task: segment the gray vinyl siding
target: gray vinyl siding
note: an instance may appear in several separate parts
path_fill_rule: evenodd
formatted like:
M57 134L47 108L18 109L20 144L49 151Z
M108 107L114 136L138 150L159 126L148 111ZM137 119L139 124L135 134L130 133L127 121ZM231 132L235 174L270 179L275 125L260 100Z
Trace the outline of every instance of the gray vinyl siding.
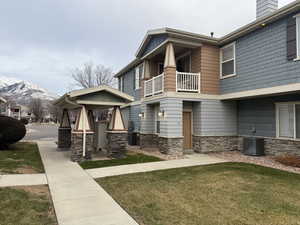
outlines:
M154 109L153 105L142 104L141 107L141 111L144 112L145 116L142 120L141 118L141 133L147 134L151 134L154 133L155 126Z
M150 40L145 48L145 49L142 55L143 56L147 54L157 47L161 44L166 40L168 36L165 34L161 34L163 35L157 35L151 38L151 40Z
M201 135L201 102L194 102L193 105L193 134L196 135Z
M288 18L294 15L289 16L284 18L266 26L236 40L236 75L237 76L221 80L221 91L223 94L248 90L271 87L300 82L300 61L296 62L287 60L287 24Z
M141 111L141 105L136 105L138 106L132 106L130 107L129 120L133 122L134 128L134 132L139 132L140 130L140 126L141 126L140 122L140 118L139 115Z
M275 103L279 102L300 101L299 95L288 95L284 96L266 98L263 98L247 100L243 100L238 102L238 134L242 136L246 136L253 135L252 131L254 127L256 131L255 136L270 137L276 137L276 120Z
M135 68L132 69L123 75L120 75L124 77L123 80L124 84L123 85L124 89L123 92L130 95L134 97L135 101L140 100L140 89L136 90L135 89Z
M182 118L183 106L183 102L181 99L165 98L160 101L160 110L164 111L165 113L165 118L160 120L160 135L164 137L182 137Z
M202 100L201 105L196 108L196 115L194 118L199 115L199 111L198 107L201 107L200 112L200 125L196 129L196 135L207 136L228 136L237 135L237 117L236 102L232 101L225 102L217 100Z

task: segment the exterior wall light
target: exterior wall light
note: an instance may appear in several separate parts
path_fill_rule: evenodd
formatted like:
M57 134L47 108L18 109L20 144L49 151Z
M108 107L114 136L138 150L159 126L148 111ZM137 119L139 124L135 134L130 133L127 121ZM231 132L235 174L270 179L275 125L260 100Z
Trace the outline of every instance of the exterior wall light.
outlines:
M138 117L139 115L139 118L144 119L145 118L145 114L146 113L143 112L139 113Z
M162 118L165 117L165 112L163 110L158 112L158 116Z

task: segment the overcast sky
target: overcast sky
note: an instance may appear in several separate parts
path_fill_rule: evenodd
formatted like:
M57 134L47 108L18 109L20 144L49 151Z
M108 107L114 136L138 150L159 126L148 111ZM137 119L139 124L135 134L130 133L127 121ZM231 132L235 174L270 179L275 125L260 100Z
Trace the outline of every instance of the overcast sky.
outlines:
M116 72L132 60L137 49L147 30L162 27L170 27L208 35L211 31L215 31L215 36L219 37L233 30L254 20L256 0L170 0L42 0L2 0L0 10L0 75L14 77L30 81L59 94L69 90L72 82L69 73L71 69L89 61L111 67ZM279 0L280 8L293 0Z

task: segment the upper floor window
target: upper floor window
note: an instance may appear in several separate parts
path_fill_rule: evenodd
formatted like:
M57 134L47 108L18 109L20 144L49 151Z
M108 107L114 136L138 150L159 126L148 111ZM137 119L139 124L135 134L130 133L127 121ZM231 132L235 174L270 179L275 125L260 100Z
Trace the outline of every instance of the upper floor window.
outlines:
M221 78L225 78L230 77L236 75L236 64L235 59L236 61L235 50L235 42L233 43L228 45L220 49L220 76Z
M297 59L300 59L300 15L297 15L296 18L296 34L297 50Z
M135 89L139 89L140 87L140 78L139 67L136 67L135 70Z
M119 90L123 92L124 92L124 76L120 76L122 77L119 77Z

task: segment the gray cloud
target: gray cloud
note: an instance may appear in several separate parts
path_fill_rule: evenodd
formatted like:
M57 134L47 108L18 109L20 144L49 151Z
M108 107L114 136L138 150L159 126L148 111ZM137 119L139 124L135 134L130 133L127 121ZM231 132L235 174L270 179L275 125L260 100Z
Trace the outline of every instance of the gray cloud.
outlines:
M112 67L115 72L132 59L136 50L147 30L166 26L204 34L214 31L217 36L221 36L255 19L255 0L248 1L228 0L213 0L209 1L199 0L154 0L150 1L142 0L112 0L108 1L100 0L32 0L21 1L17 0L1 1L0 18L0 75L13 76L33 82L56 93L62 93L66 91L72 81L68 75L69 70L86 62L90 61ZM293 1L291 0L280 0L280 7Z

